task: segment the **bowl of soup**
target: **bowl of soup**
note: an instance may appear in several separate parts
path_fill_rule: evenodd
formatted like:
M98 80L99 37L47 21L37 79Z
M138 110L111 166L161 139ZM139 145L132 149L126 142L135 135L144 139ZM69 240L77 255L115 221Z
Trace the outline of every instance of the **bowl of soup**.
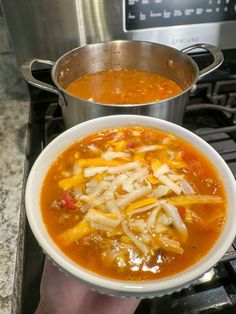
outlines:
M70 128L55 139L42 151L32 168L27 183L25 196L27 217L31 228L39 244L52 261L63 271L93 289L112 295L141 298L165 295L188 286L216 264L230 246L235 236L236 210L236 186L234 177L226 163L212 147L195 134L171 122L149 117L132 115L119 115L94 119Z
M171 47L152 42L125 40L115 40L78 47L62 55L55 63L48 60L32 59L22 65L22 74L28 83L54 93L58 94L66 129L77 124L94 118L117 114L132 114L146 115L167 120L181 125L189 93L199 79L219 67L223 61L223 54L218 47L207 44L197 44L180 51ZM188 53L197 49L202 49L207 51L212 55L213 63L200 70L197 64ZM37 67L52 65L51 76L54 85L37 80L33 75L32 71L37 63Z

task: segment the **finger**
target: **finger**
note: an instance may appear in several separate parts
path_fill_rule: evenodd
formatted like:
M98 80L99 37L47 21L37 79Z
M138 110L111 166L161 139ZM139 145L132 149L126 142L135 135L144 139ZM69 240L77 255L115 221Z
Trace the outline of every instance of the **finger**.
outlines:
M91 307L87 314L93 314L91 313L98 314L111 314L109 313L116 314L133 314L141 301L134 299L128 299L112 297L104 295L99 295L101 296L97 296L94 300L94 302Z
M54 265L46 257L41 282L40 292L41 296L40 305L46 309L48 313L65 313L65 308L67 314L73 313L72 314L76 313L75 309L80 308L87 294L90 294L90 290L86 287L82 285L76 280L72 278L67 276Z
M56 309L56 313L63 313L63 309L66 309L67 314L71 313L96 314L133 314L139 304L139 300L128 299L113 297L93 291L82 285L75 279L68 277L55 266L46 258L41 283L41 302L42 306L47 307L52 314Z

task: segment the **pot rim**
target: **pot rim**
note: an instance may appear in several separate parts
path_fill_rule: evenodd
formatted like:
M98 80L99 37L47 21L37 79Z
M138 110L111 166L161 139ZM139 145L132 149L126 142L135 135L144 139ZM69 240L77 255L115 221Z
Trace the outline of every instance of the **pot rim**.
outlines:
M159 103L161 105L166 102L174 100L180 97L189 92L198 80L199 78L199 68L196 62L188 55L180 50L177 49L170 46L165 45L153 42L137 40L112 40L114 41L109 41L91 44L86 45L75 48L69 51L64 54L58 59L56 61L52 67L51 72L51 77L53 82L62 93L77 100L85 102L90 104L90 106L93 105L105 107L141 107L155 105L156 107ZM113 43L132 43L143 44L151 46L160 46L169 49L187 59L192 65L195 71L195 76L190 86L185 89L180 93L172 97L166 98L162 100L152 102L136 104L107 104L91 101L78 96L75 96L67 92L57 81L55 73L57 68L59 64L64 58L78 50L84 49L87 47L93 47L111 44Z

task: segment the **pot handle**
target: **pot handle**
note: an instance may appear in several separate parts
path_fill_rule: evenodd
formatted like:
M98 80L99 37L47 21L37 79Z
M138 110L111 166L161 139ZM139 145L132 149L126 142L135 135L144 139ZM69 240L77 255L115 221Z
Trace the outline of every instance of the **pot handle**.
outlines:
M183 53L187 53L191 51L199 48L205 50L210 53L213 57L214 60L213 61L210 65L199 71L199 79L200 79L211 72L216 69L223 63L224 59L224 57L222 52L218 47L208 44L201 43L185 48L181 50Z
M23 64L21 67L21 72L25 80L30 84L34 86L53 93L58 95L59 99L59 104L63 106L65 106L65 102L64 98L62 94L57 87L54 86L50 84L40 81L35 78L34 77L32 73L32 67L34 63L39 63L52 66L54 65L54 62L50 61L51 60L37 59L32 59L23 63Z

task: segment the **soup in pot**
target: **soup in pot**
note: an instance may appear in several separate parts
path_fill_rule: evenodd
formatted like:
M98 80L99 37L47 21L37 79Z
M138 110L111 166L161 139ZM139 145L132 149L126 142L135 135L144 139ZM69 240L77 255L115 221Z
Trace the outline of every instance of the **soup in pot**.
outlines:
M67 92L74 96L80 97L84 99L98 103L107 104L140 104L154 102L173 97L182 92L181 87L172 80L164 76L157 73L126 69L111 69L111 70L96 72L81 77L72 82L66 89Z
M167 132L152 128L135 126L103 130L78 140L59 155L50 167L44 180L41 192L41 209L44 222L51 237L64 254L84 268L101 275L115 279L135 281L151 280L170 276L186 269L206 255L218 238L223 229L226 216L226 198L223 186L217 171L205 157L189 143Z

